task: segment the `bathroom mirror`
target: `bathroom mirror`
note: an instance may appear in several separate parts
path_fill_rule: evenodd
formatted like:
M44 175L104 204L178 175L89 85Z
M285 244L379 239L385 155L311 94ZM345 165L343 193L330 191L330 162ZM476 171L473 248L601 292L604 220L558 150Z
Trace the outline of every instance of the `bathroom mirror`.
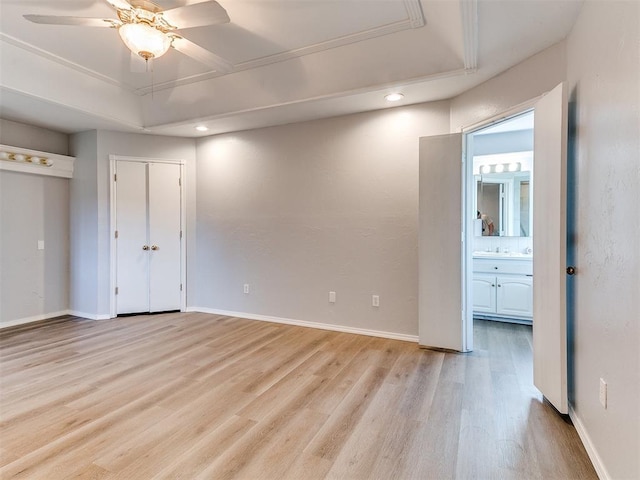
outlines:
M482 227L476 229L476 235L489 236L503 236L526 237L531 236L532 219L531 184L531 176L529 171L487 173L474 176L476 183L476 211L479 216L477 225Z

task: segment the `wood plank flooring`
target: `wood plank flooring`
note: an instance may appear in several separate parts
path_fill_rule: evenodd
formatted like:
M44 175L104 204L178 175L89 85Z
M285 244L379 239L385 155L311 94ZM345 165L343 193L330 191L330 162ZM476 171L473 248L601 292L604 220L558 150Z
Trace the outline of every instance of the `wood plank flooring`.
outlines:
M72 317L0 331L0 478L5 479L303 479L597 479L573 426L554 412L532 385L531 327L478 320L475 325L476 351L467 355L422 350L413 343L204 314L176 313L92 321Z

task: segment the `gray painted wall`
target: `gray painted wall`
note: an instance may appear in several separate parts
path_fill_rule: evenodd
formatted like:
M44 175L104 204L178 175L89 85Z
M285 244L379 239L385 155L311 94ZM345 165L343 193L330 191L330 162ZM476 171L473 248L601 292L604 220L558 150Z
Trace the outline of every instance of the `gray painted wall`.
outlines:
M19 147L46 152L64 155L68 155L69 135L43 128L11 121L0 118L0 144Z
M640 478L640 162L640 3L636 1L622 2L586 2L568 40L568 80L571 92L573 135L571 148L575 187L574 200L578 207L574 225L575 255L578 273L575 278L574 363L571 399L576 411L611 478L622 479ZM598 403L599 378L604 378L608 384L608 405L606 410Z
M76 157L74 165L74 175L70 182L70 245L72 254L70 261L70 279L71 285L70 308L76 315L91 317L97 315L97 297L98 293L97 268L98 251L97 178L97 131L87 131L76 134L71 137L70 146L71 154Z
M471 126L507 111L511 108L535 98L550 90L566 79L566 47L565 42L561 42L535 55L495 77L451 100L451 132L458 132L464 127Z
M197 215L198 267L196 285L196 306L208 308L412 335L417 335L418 251L418 137L446 133L449 126L449 102L438 102L205 138L198 141ZM328 291L336 291L338 301L333 305L328 302ZM380 308L371 307L372 294L380 295ZM245 282L251 285L250 295L242 294Z
M69 180L24 173L0 171L0 326L30 319L39 319L67 310L69 306ZM66 154L68 141L66 134L0 119L0 143L52 153ZM38 250L38 240L44 240L44 250Z

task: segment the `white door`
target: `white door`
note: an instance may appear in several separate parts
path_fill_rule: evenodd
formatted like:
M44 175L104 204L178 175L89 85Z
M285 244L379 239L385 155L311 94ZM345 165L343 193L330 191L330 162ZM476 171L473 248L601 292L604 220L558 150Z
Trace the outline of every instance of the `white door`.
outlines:
M419 179L419 343L424 346L463 351L463 301L462 278L462 245L461 241L462 221L462 187L463 183L462 166L462 134L451 134L438 136L420 138Z
M175 164L149 163L148 168L149 213L150 273L149 295L150 299L149 311L154 312L180 309L180 298L181 264L180 260L181 248L180 228L181 222L181 203L180 166Z
M147 179L146 164L135 162L117 162L116 201L116 209L117 253L116 257L117 313L122 314L149 311L149 266L147 216L147 192L146 187Z
M181 166L174 164L117 161L116 166L116 232L116 314L179 310L181 305L181 193L180 178Z
M533 307L534 316L533 329L534 384L560 413L568 414L567 375L566 283L566 203L567 99L566 86L563 82L535 104L534 137L533 209L533 248L534 252L533 269L534 278Z

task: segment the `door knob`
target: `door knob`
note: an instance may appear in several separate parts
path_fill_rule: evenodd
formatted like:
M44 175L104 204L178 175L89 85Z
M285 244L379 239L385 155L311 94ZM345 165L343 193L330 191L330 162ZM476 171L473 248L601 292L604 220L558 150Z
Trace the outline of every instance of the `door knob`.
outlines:
M566 269L566 271L567 275L571 275L569 276L575 275L576 271L576 268L573 266L568 266Z
M149 246L147 245L145 245L141 248L146 251L149 250Z
M151 250L154 250L155 251L159 249L160 248L156 245L152 245L154 246L151 246Z

